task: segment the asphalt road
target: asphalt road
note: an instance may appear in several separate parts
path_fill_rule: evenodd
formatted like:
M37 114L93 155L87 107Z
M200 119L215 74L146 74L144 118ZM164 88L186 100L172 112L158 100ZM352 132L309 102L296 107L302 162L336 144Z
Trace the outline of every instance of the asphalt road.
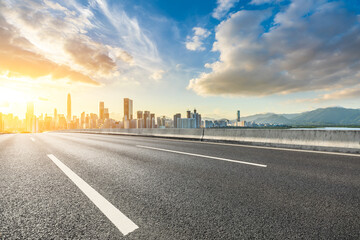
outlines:
M151 138L69 133L45 133L41 134L20 134L0 135L0 239L229 239L360 239L360 156L329 154L299 151L269 149L258 147L227 145Z

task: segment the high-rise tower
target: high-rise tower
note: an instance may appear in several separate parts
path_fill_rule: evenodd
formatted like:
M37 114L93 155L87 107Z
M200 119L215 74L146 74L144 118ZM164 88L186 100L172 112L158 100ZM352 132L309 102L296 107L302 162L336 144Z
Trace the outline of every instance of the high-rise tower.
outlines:
M133 100L132 100L128 98L124 98L124 120L129 120L133 119Z
M70 122L71 122L71 97L70 92L67 97L67 121Z
M100 120L104 120L105 116L104 118L104 102L100 102L99 105L99 116Z
M26 130L29 132L33 132L34 128L33 130L34 113L34 103L32 102L28 102L27 104L26 121Z
M173 120L174 128L177 128L178 127L177 124L178 119L182 118L181 117L181 113L178 113L174 115Z

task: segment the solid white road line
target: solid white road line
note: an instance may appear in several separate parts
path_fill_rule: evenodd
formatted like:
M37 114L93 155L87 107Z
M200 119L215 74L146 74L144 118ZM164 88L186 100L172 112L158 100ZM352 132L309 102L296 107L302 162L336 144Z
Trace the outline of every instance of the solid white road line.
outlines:
M116 226L123 235L126 235L131 232L137 229L139 227L127 217L108 201L94 189L82 179L75 173L52 154L48 154L47 156L65 173L86 196L95 204L112 223Z
M223 158L210 156L198 154L196 154L185 152L176 151L172 150L157 148L147 146L137 145L136 145L137 147L144 148L161 151L175 153L180 154L193 156L205 158L214 159L224 161L232 162L236 163L249 165L261 167L267 167L267 165L260 164L249 162L235 160Z
M37 141L32 137L29 138L34 142Z

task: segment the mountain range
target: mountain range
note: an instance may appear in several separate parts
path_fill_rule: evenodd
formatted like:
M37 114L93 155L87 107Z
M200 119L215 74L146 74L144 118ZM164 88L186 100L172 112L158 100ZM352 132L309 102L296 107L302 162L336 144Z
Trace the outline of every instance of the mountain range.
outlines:
M252 121L258 123L265 123L283 125L297 126L304 125L360 125L360 109L352 109L340 107L330 107L328 108L321 108L311 111L301 113L291 114L278 114L272 113L258 114L245 117L241 117L241 121Z

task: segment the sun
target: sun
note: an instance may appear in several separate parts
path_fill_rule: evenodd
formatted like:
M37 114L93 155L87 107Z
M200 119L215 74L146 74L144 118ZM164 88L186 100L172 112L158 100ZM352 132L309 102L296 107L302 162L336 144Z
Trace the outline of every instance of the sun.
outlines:
M28 94L22 91L17 90L7 87L0 86L0 106L9 105L7 104L16 103L25 103L31 100L28 95Z

